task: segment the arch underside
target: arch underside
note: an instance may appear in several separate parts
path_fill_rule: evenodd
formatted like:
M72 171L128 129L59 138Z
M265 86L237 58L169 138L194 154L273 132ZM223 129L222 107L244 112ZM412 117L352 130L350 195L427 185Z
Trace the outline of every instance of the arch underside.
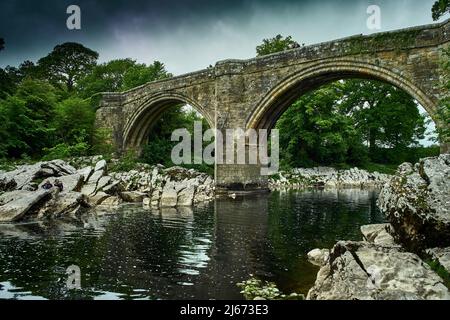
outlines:
M132 115L126 125L124 131L123 149L128 150L132 149L138 151L147 141L153 127L168 109L179 106L190 105L206 119L211 128L213 127L211 119L207 112L196 103L190 99L180 95L172 94L159 94L152 97L142 104Z
M301 96L331 82L343 79L355 79L378 80L392 85L408 93L422 105L435 122L436 121L434 112L436 104L432 99L425 94L422 90L407 79L389 70L377 66L364 63L358 63L353 62L329 63L322 63L291 75L283 80L268 93L257 106L247 120L247 128L258 129L272 129L283 113Z

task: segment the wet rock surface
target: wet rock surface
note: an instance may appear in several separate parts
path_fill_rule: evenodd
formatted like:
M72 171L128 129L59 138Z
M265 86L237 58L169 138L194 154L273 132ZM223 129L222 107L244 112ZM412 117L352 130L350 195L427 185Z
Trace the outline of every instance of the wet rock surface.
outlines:
M206 174L180 167L166 168L160 165L154 166L139 164L136 169L125 172L109 172L107 162L99 156L72 159L70 163L60 160L41 162L30 165L22 165L8 172L0 171L0 222L18 221L25 218L33 218L42 219L47 218L76 217L84 213L90 208L97 206L108 207L116 207L125 202L134 203L140 203L148 207L181 207L209 201L214 198L214 180ZM63 191L55 186L56 179L63 184ZM44 190L44 185L50 183L53 187L48 190Z

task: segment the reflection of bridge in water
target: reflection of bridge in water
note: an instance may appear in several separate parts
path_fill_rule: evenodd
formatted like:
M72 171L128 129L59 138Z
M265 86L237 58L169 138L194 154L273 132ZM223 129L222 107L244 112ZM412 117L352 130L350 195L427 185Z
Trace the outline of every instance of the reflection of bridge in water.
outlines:
M174 105L189 104L203 115L211 127L221 131L228 129L271 129L284 111L301 95L332 81L349 78L377 79L391 84L406 91L422 105L434 120L438 128L449 125L438 120L437 115L438 102L447 92L438 84L444 73L440 67L442 49L449 47L450 20L441 24L429 25L367 36L357 36L300 48L248 60L227 60L219 62L212 68L147 84L123 93L105 93L97 114L97 126L110 129L112 133L111 139L119 152L130 149L139 150L146 142L152 126L166 109ZM258 190L267 188L267 178L260 175L260 165L249 165L224 164L216 166L215 182L219 190ZM443 152L449 146L443 145Z

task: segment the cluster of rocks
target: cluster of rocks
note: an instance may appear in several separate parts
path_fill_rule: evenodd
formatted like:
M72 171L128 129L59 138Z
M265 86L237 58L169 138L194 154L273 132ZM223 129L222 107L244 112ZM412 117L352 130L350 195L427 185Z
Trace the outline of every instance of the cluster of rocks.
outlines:
M142 165L142 170L132 170L128 172L119 172L110 174L114 183L108 189L116 184L120 186L118 194L124 200L130 202L143 202L144 206L159 207L168 208L166 207L189 206L214 199L214 180L208 175L204 173L200 173L192 169L187 169L179 167L166 168L159 166L151 167L147 165Z
M51 218L79 216L91 208L98 206L108 207L117 206L124 202L142 203L149 207L164 207L191 206L197 203L209 201L214 198L214 180L206 174L178 167L168 168L161 166L138 165L137 169L126 172L108 172L107 162L99 157L73 159L70 164L61 160L42 162L30 165L22 165L11 171L0 171L0 221L6 222L23 220L29 218ZM48 190L42 188L43 184L49 180L53 186L57 178L64 186L62 191L55 187ZM77 165L78 169L71 165Z
M319 167L315 168L304 168L294 169L289 172L281 172L271 177L269 181L269 188L273 190L288 189L299 189L312 187L331 188L381 188L384 184L390 180L391 176L377 172L371 173L367 171L356 168L353 168L349 170L337 170L333 168L325 167Z
M320 267L315 284L308 294L307 299L359 300L412 299L423 300L450 299L448 284L450 272L450 212L450 155L446 154L439 157L423 159L417 165L405 164L400 166L395 176L383 187L378 202L380 209L386 214L389 224L362 226L363 242L340 241L331 250L323 249L315 249L308 254L309 261ZM444 271L444 274L437 274L431 264Z

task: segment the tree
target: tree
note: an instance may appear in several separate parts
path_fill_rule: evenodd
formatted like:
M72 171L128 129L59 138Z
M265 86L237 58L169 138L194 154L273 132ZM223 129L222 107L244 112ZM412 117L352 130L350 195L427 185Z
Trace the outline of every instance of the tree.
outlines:
M382 146L392 148L407 147L413 144L417 144L419 139L424 138L425 126L425 119L420 113L416 101L408 93L389 84L373 80L345 80L344 85L345 97L341 105L345 112L354 118L358 129L360 130L367 141L371 150L374 151L377 146Z
M64 84L68 91L72 91L74 87L80 79L86 76L95 67L98 57L98 53L77 43L65 43L55 47L51 53L37 62L42 76L57 85Z
M164 64L158 61L154 61L153 65L138 64L128 69L123 78L122 90L128 90L149 82L163 79L167 78L172 77L172 74L168 73L166 69Z
M14 67L8 66L4 69L0 69L0 99L4 98L8 95L14 94L18 86L24 79L29 78L37 79L38 77L37 71L36 67L32 61L26 61L20 64L18 68Z
M19 158L25 154L32 156L37 156L42 154L42 149L51 145L54 141L54 130L51 125L54 114L54 109L56 101L55 89L48 83L36 80L26 79L20 85L14 95L10 95L5 99L0 101L0 118L3 121L2 126L3 135L6 134L6 138L0 142L0 150L5 150L9 157Z
M114 60L95 66L91 73L79 81L78 86L78 90L82 96L87 98L99 92L117 92L123 90L123 83L125 75L129 69L137 65L135 61L131 59L117 59L119 60Z
M78 86L78 90L84 98L90 97L96 93L103 92L118 92L128 90L146 83L149 82L166 78L172 75L166 71L163 63L156 61L151 65L139 64L135 61L131 59L118 59L96 66L91 73L79 81Z
M163 113L160 119L154 125L149 135L149 140L142 153L142 161L151 164L162 164L168 166L173 165L170 156L172 148L178 143L176 142L171 142L171 136L173 131L180 128L185 128L193 135L194 125L194 121L202 121L203 129L204 130L210 129L206 120L194 110L187 110L180 106L171 108Z
M55 127L55 134L57 141L69 144L75 143L82 132L88 136L92 135L95 118L95 112L94 110L87 101L77 97L69 97L69 98L57 103L55 107L55 114L53 126Z
M361 138L354 126L351 118L342 113L338 103L344 95L342 83L334 83L322 87L317 90L304 95L288 108L278 121L276 127L280 132L280 146L282 150L282 167L308 167L318 165L338 165L346 163L351 163L357 165L365 161L365 154L361 142Z
M0 38L0 51L4 49L5 42L3 38Z
M432 14L433 20L437 20L439 19L445 14L450 12L450 0L437 0L434 4L432 8Z
M279 34L273 38L269 39L263 39L263 44L256 47L257 56L262 56L287 50L299 47L299 44L293 40L291 36L285 38Z

